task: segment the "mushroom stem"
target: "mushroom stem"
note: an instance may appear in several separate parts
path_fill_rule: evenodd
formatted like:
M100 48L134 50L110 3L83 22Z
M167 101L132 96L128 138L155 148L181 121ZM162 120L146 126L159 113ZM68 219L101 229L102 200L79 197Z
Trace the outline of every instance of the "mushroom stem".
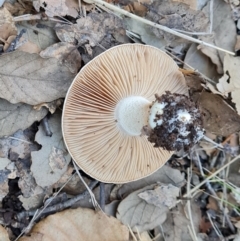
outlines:
M148 124L149 108L151 104L151 102L144 98L140 96L131 96L123 99L116 105L115 112L115 119L120 129L128 135L133 136L140 136L141 134L142 127Z

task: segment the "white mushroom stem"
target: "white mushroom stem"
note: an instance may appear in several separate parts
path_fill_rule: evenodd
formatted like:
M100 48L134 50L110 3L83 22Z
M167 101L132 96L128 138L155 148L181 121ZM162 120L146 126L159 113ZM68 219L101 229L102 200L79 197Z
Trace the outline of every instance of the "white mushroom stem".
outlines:
M150 111L148 121L148 123L152 130L153 129L158 125L161 125L162 124L162 120L160 119L156 121L156 115L162 115L164 111L163 110L166 105L165 103L161 103L155 102L151 108Z
M131 96L121 100L117 105L115 109L115 118L117 122L120 129L128 135L133 136L139 136L143 127L143 126L147 125L148 121L149 109L151 102L144 98L140 96Z

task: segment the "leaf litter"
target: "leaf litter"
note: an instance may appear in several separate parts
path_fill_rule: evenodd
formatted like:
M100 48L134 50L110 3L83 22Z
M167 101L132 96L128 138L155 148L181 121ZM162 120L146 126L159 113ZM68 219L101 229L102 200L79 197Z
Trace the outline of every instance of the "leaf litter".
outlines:
M129 233L132 240L197 240L219 240L223 238L237 240L239 236L236 231L239 218L239 163L233 158L239 154L238 134L239 130L238 71L238 58L203 44L192 43L188 37L183 38L145 24L133 18L127 17L99 5L89 4L79 1L67 0L59 2L53 0L28 2L23 0L14 3L6 1L0 11L0 98L0 134L0 162L1 170L0 195L2 211L0 219L5 228L1 227L0 236L5 240L17 240L20 233L26 234L25 227L31 234L23 236L20 240L69 240L76 240L80 237L84 240L129 240ZM174 154L167 164L148 177L122 185L104 184L92 179L80 170L84 180L104 211L113 217L109 217L100 210L94 211L91 197L76 173L66 149L61 132L61 112L64 99L68 89L79 70L97 55L114 46L133 42L143 43L157 47L168 53L176 62L182 70L188 83L190 96L202 109L207 141L202 141L188 153L180 152ZM151 1L120 0L116 1L106 1L145 19L191 36L232 52L239 50L239 15L240 1L203 1L199 0ZM213 176L210 183L206 177L222 168L222 172ZM192 178L188 177L187 168L192 170ZM225 169L227 162L234 163ZM186 208L190 201L190 211ZM69 236L65 237L66 229ZM187 189L190 182L191 189Z

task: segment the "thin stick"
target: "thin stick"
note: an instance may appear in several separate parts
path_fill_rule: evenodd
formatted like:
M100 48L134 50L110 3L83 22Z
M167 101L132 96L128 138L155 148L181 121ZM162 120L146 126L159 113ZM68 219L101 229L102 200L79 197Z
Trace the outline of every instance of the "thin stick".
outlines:
M119 13L131 18L139 21L159 29L177 36L188 40L205 46L210 47L229 54L231 55L235 55L235 53L213 45L205 42L186 35L178 32L169 28L165 26L160 25L151 21L138 16L134 14L128 12L120 8L108 3L101 0L84 0L85 2L90 3L94 3L99 6L103 6L108 8Z
M190 195L196 191L209 180L214 177L219 173L230 165L234 163L234 162L240 158L240 155L239 155L233 159L228 163L226 164L216 171L209 176L204 179L206 180L204 180L192 189L191 189L189 193L187 193L182 197L188 197L188 195Z

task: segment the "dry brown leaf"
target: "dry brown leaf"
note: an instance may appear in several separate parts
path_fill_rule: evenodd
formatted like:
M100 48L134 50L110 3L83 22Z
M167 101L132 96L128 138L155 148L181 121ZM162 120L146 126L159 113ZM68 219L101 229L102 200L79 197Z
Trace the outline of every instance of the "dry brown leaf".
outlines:
M38 53L36 54L40 53L41 49L39 48L37 44L33 43L30 41L26 41L26 42L21 45L21 46L17 48L20 52L21 51L33 54L34 53Z
M174 207L176 204L177 198L179 195L180 188L174 186L171 184L157 184L159 185L155 186L153 190L148 190L138 194L138 196L146 201L147 203L152 204L156 206L162 208L160 207L166 206L170 209Z
M174 1L184 3L190 6L190 8L195 9L193 10L198 10L202 9L202 7L206 4L207 0L172 0Z
M123 224L128 225L132 228L133 231L142 232L148 230L154 229L157 226L162 224L166 219L167 214L169 210L167 206L163 206L160 208L154 205L150 204L149 204L138 196L141 193L145 191L153 189L155 185L151 185L136 191L134 192L133 192L120 202L120 203L117 210L117 217Z
M239 51L240 49L240 35L237 35L237 37L235 45L235 52Z
M206 32L209 25L209 20L207 16L201 11L197 11L190 9L188 5L181 3L170 1L154 1L151 7L149 12L147 13L146 18L154 22L156 22L167 27L185 31L194 32ZM170 44L177 40L177 41L186 42L186 40L178 38L174 35L164 32L156 28L151 28L152 32L158 37L160 38L163 36L166 41Z
M118 197L114 196L111 198L116 199L121 198L126 196L132 192L152 184L154 184L158 182L165 183L170 183L174 185L175 186L180 187L184 185L185 184L185 180L180 171L178 170L165 165L151 175L147 177L137 181L128 183L121 186L120 187L118 191Z
M236 105L237 112L240 114L240 80L239 75L240 61L240 57L235 57L227 55L226 55L224 59L224 75L220 80L219 78L219 82L217 85L218 90L224 94L227 95L225 94L231 93L232 100Z
M0 99L0 121L1 119L0 126L0 137L12 135L15 132L20 129L24 130L33 124L33 122L41 120L47 113L47 109L43 108L39 111L34 110L32 106L25 104L20 103L18 104L12 104L7 101L3 99Z
M202 51L202 53L209 57L211 59L212 63L216 65L218 74L222 74L223 72L223 68L222 63L218 54L218 51L216 49L208 47L203 45L199 45L197 48ZM200 38L201 40L211 44L215 45L214 41L212 37L209 37L205 36Z
M13 15L16 16L25 15L23 14L28 14L32 13L33 8L32 3L32 1L25 0L21 0L21 2L16 2L12 3L8 2L5 2L3 6Z
M57 37L54 29L55 25L55 23L50 21L38 21L37 23L31 24L24 22L19 23L17 26L19 32L24 29L26 30L26 34L24 34L22 38L24 38L27 40L24 42L28 42L35 44L40 50L44 50L46 48L59 41ZM23 50L19 49L19 50L24 51L26 50Z
M0 241L10 241L9 236L7 231L4 227L0 225Z
M211 209L217 211L219 211L218 201L214 198L210 196L209 195L208 202L208 203L206 207L207 209Z
M43 58L50 58L52 57L58 59L60 63L68 68L71 73L77 74L81 66L81 58L80 54L77 49L77 46L74 45L69 43L59 42L61 43L56 43L46 48L45 50L41 51L40 56Z
M49 102L64 97L75 75L76 74L71 73L67 67L59 64L58 60L54 58L44 59L38 55L19 51L14 51L14 52L7 54L1 56L0 61L0 97L6 99L12 103L17 103L21 102L33 105L45 102ZM7 64L11 61L11 65Z
M17 34L17 30L14 23L13 18L10 12L4 7L0 8L0 42L1 40L1 39L6 40L8 39L8 37L13 35L16 36Z
M78 1L70 0L60 0L62 1L54 0L35 0L34 2L33 0L33 5L38 12L40 11L40 7L44 8L45 10L46 15L49 17L60 16L64 16L68 15L74 17L75 19L78 15L78 12L79 6L77 2Z
M217 46L222 48L233 52L236 40L236 26L233 19L231 15L231 9L230 5L221 0L215 0L213 3L213 7L212 11L213 15L213 24L212 28L214 35L214 42ZM225 54L225 53L221 51L217 51L220 57L222 63L224 58ZM210 1L208 1L208 4L205 8L206 12L208 12L207 14L209 17L209 12L210 6L209 8Z
M80 46L81 45L90 44L91 48L95 46L102 41L105 36L109 34L117 34L123 27L122 21L114 15L107 13L104 12L100 13L92 13L88 14L85 18L81 18L77 20L77 24L67 25L60 25L56 26L56 33L58 37L62 42L75 43L76 40Z
M200 94L200 98L198 102L201 112L202 112L203 124L205 130L221 136L228 136L231 134L240 130L240 117L222 98L218 95L217 95L204 91Z
M61 112L56 112L50 118L48 122L51 130L53 134L50 138L48 135L47 137L42 124L39 126L39 130L34 138L36 142L42 145L41 150L31 152L32 159L32 163L31 170L33 174L37 184L42 187L50 186L57 182L66 171L71 158L66 149L64 143L61 130Z
M123 9L130 12L142 17L145 16L148 10L147 7L146 7L139 2L132 2L127 5L123 7Z
M72 209L57 213L48 217L34 226L30 237L24 236L18 241L74 241L78 240L91 241L129 241L129 232L127 227L123 225L116 219L108 216L102 212L96 212L90 209L77 208L79 209Z

